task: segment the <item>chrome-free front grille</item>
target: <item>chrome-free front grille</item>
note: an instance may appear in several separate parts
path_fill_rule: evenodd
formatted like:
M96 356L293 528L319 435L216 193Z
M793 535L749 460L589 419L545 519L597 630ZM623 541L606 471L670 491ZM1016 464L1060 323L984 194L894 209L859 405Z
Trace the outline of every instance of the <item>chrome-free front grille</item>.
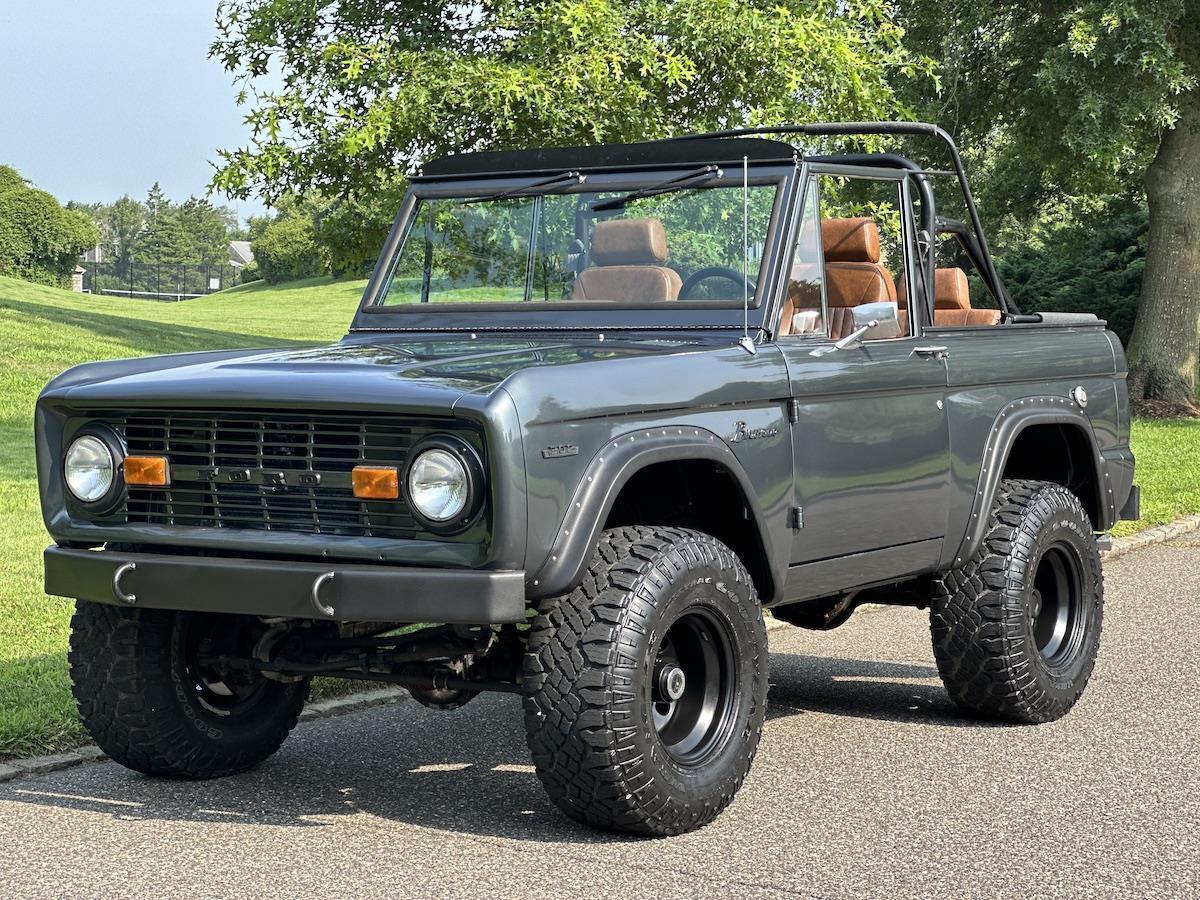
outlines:
M424 533L403 500L369 501L353 497L349 472L357 465L395 466L402 470L413 446L429 434L453 432L480 449L474 436L463 433L461 422L355 413L188 411L172 412L148 411L95 416L89 420L106 423L124 437L130 455L166 456L170 461L171 485L161 488L130 486L124 503L102 520L106 523L155 524L191 527L236 528L364 537L402 538L419 537Z

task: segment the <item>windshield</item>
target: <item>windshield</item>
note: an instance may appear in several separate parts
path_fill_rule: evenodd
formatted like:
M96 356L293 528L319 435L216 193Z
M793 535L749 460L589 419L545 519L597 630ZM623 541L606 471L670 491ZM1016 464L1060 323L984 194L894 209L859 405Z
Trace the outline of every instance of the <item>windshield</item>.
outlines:
M570 193L502 194L471 198L418 199L377 301L386 306L480 302L508 304L593 303L631 307L681 302L726 306L752 302L778 184L704 183L721 175L715 166L662 183L622 184L622 190L588 191L585 183Z

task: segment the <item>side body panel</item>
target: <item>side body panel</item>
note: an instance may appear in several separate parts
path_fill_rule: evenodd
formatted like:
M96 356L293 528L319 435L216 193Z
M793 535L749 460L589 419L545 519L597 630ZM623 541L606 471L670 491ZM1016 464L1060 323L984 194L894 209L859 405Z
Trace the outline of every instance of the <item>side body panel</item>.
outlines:
M1008 326L1001 327L929 329L924 342L946 347L949 379L946 403L950 437L951 489L942 566L949 568L974 548L968 547L972 525L987 512L989 475L996 476L1020 427L1005 426L1003 421L1013 416L1022 424L1046 422L1085 428L1097 455L1102 493L1101 520L1093 524L1101 531L1111 527L1128 494L1132 476L1132 457L1128 444L1128 405L1124 379L1124 358L1115 351L1115 341L1100 325L1088 327ZM1081 407L1071 397L1077 387L1087 394L1087 406Z
M570 587L569 578L590 555L590 547L577 547L578 528L599 528L622 482L642 466L671 459L705 459L732 472L756 513L746 528L759 528L772 569L781 577L790 553L791 530L787 519L792 497L792 451L786 411L787 376L780 351L768 344L753 355L732 345L639 360L606 361L517 373L504 384L520 416L527 467L528 553L525 562L531 596L551 595ZM583 521L574 521L580 510L591 510ZM735 435L753 433L752 439L735 439Z

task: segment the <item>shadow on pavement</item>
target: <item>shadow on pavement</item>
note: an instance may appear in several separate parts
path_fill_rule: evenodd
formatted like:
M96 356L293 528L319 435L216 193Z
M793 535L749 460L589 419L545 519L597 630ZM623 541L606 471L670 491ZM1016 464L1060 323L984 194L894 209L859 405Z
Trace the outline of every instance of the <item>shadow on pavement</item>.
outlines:
M107 814L117 820L174 821L321 828L333 817L361 815L433 829L534 841L591 844L635 840L597 833L564 818L547 799L530 764L517 697L483 696L459 711L432 713L409 701L342 718L321 720L302 726L273 758L247 774L206 782L174 781L143 776L112 765L86 766L33 780L14 782L0 790L2 800ZM769 719L814 712L944 726L981 727L987 724L959 718L936 680L936 670L929 666L781 654L773 654Z
M874 661L780 653L771 655L771 686L769 697L768 720L808 712L945 727L979 728L1006 727L1005 723L970 718L954 705L945 691L936 668L932 665L901 662Z

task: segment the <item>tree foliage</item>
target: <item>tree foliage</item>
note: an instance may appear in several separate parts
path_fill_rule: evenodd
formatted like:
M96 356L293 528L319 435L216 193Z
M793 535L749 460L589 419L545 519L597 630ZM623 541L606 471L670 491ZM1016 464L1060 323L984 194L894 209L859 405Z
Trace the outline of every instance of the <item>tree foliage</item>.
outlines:
M967 146L988 177L989 213L1031 214L1041 202L1069 195L1136 193L1165 131L1180 122L1186 98L1200 79L1200 3L1195 0L1141 0L1029 3L1012 0L899 0L908 45L939 60L942 89L934 91L929 83L915 80L903 85L905 96L921 114L941 121Z
M235 197L257 193L270 202L287 192L324 195L359 202L430 157L461 150L634 140L690 130L831 116L869 118L899 110L892 79L928 72L929 62L905 51L887 0L646 0L488 0L475 4L373 0L225 0L218 8L218 35L211 52L243 85L253 139L248 147L225 152L213 186ZM274 70L283 73L282 89L256 92L257 79Z
M36 282L61 286L66 284L74 270L80 255L98 241L99 233L89 217L81 211L63 208L52 195L29 186L16 170L0 165L0 273Z

